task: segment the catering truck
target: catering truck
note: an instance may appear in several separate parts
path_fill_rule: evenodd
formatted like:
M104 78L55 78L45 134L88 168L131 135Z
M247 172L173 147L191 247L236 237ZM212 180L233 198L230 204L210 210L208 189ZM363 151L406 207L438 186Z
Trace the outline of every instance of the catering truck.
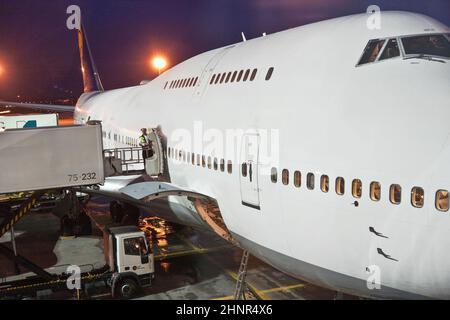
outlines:
M57 127L58 126L33 128L7 129L0 132L0 149L2 153L0 160L0 167L2 171L0 182L0 194L4 194L25 191L33 191L96 185L103 184L105 180L104 173L102 131L100 123L92 123L92 125L80 125Z
M38 292L51 290L53 292L64 290L70 290L76 292L89 292L85 289L92 286L105 285L110 289L112 297L116 298L129 299L135 296L141 288L151 286L154 275L154 256L144 232L140 230L135 226L121 226L107 229L104 233L104 249L106 264L101 268L85 271L78 274L74 271L84 266L68 266L67 271L60 274L51 274L44 270L34 270L36 275L19 280L7 282L0 282L0 299L15 298L15 299L35 297ZM0 252L9 255L15 254L4 246L0 246Z
M0 129L7 129L26 128L49 127L58 125L58 114L37 114L35 115L11 116L0 116Z

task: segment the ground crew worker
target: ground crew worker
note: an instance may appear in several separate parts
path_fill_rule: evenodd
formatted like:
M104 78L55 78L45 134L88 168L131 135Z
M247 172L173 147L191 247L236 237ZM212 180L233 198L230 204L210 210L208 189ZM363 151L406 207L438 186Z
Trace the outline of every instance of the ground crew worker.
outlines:
M148 133L147 135L147 130L146 128L142 128L141 130L142 134L139 138L139 144L142 148L142 155L144 160L152 157L153 155L152 141L149 138Z

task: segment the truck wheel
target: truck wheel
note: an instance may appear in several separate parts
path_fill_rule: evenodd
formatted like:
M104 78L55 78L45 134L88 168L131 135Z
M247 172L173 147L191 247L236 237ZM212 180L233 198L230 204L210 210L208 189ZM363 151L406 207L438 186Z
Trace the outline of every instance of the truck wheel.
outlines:
M126 278L122 280L121 280L117 286L117 290L120 295L121 299L130 299L134 297L137 293L139 288L138 289L138 285L135 280L134 280L130 278Z

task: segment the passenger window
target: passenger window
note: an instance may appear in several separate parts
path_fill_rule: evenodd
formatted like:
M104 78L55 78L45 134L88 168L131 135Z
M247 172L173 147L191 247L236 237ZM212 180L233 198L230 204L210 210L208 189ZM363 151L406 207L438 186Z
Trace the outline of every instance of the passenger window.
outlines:
M216 74L214 74L211 79L210 84L211 86L214 82L216 77Z
M265 80L268 81L270 80L272 76L274 71L274 67L273 67L269 68L269 69L266 75Z
M195 86L196 85L198 81L198 77L196 77L194 81L193 86Z
M392 204L400 204L401 202L401 190L402 192L401 186L397 184L393 184L390 188L390 200Z
M214 165L214 170L218 170L218 159L216 158L214 158L214 162L213 167Z
M321 178L321 188L322 192L326 193L329 192L329 177L326 175L322 175Z
M272 183L277 183L277 170L274 166L271 170L271 179Z
M337 178L336 179L336 193L339 195L344 195L345 191L345 182L344 178L340 177L339 177Z
M361 198L362 194L362 181L359 179L354 179L352 183L352 194L354 198Z
M242 175L243 177L247 177L247 163L243 163L242 166Z
M229 160L227 164L227 170L229 174L232 174L232 162Z
M236 71L234 71L232 76L231 80L232 84L236 79L238 72Z
M214 83L214 84L218 84L220 80L220 74L218 74L216 75L216 79Z
M247 70L246 70L243 80L245 83L248 79L250 74L250 69L249 69Z
M210 169L212 168L212 159L210 155L208 158L207 166L209 170Z
M449 209L449 192L446 190L438 190L436 194L435 205L438 210L443 212L447 212Z
M397 39L390 39L383 52L379 60L385 60L393 58L398 57L400 56L400 52L398 44Z
M298 188L301 187L301 172L299 171L295 171L294 174L294 186Z
M380 40L376 39L378 40L370 40L365 49L362 57L358 64L359 65L361 65L369 63L376 61L377 58L386 40Z
M381 197L381 186L379 182L372 182L370 185L370 196L371 200L376 201L380 201Z
M226 73L223 73L221 77L220 81L221 85L224 81L226 76Z
M225 171L225 161L226 160L222 159L220 161L220 171L223 172Z
M191 156L191 161L192 165L195 165L195 155L193 152Z
M167 88L168 82L166 82L164 88L164 90Z
M202 157L202 167L206 167L206 158L203 154Z
M244 72L245 71L241 70L238 75L237 82L240 82L242 78Z
M225 82L226 83L228 83L230 80L232 74L230 71L227 75Z
M307 178L307 187L309 190L313 190L315 187L315 175L312 173L308 173Z
M250 81L254 81L256 77L257 73L257 69L254 69L251 75L250 80Z
M282 181L283 185L288 185L289 183L289 170L285 169L282 172Z
M422 208L424 205L424 192L423 188L418 187L414 187L411 191L411 202L414 207L418 208Z

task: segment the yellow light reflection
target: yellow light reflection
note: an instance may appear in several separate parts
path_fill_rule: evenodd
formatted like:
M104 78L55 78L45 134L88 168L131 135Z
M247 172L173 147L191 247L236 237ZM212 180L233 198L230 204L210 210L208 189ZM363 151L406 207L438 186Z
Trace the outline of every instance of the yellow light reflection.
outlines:
M166 68L168 64L167 59L161 56L156 56L152 59L151 63L154 69L155 68L158 72L158 74L160 74L162 70Z

